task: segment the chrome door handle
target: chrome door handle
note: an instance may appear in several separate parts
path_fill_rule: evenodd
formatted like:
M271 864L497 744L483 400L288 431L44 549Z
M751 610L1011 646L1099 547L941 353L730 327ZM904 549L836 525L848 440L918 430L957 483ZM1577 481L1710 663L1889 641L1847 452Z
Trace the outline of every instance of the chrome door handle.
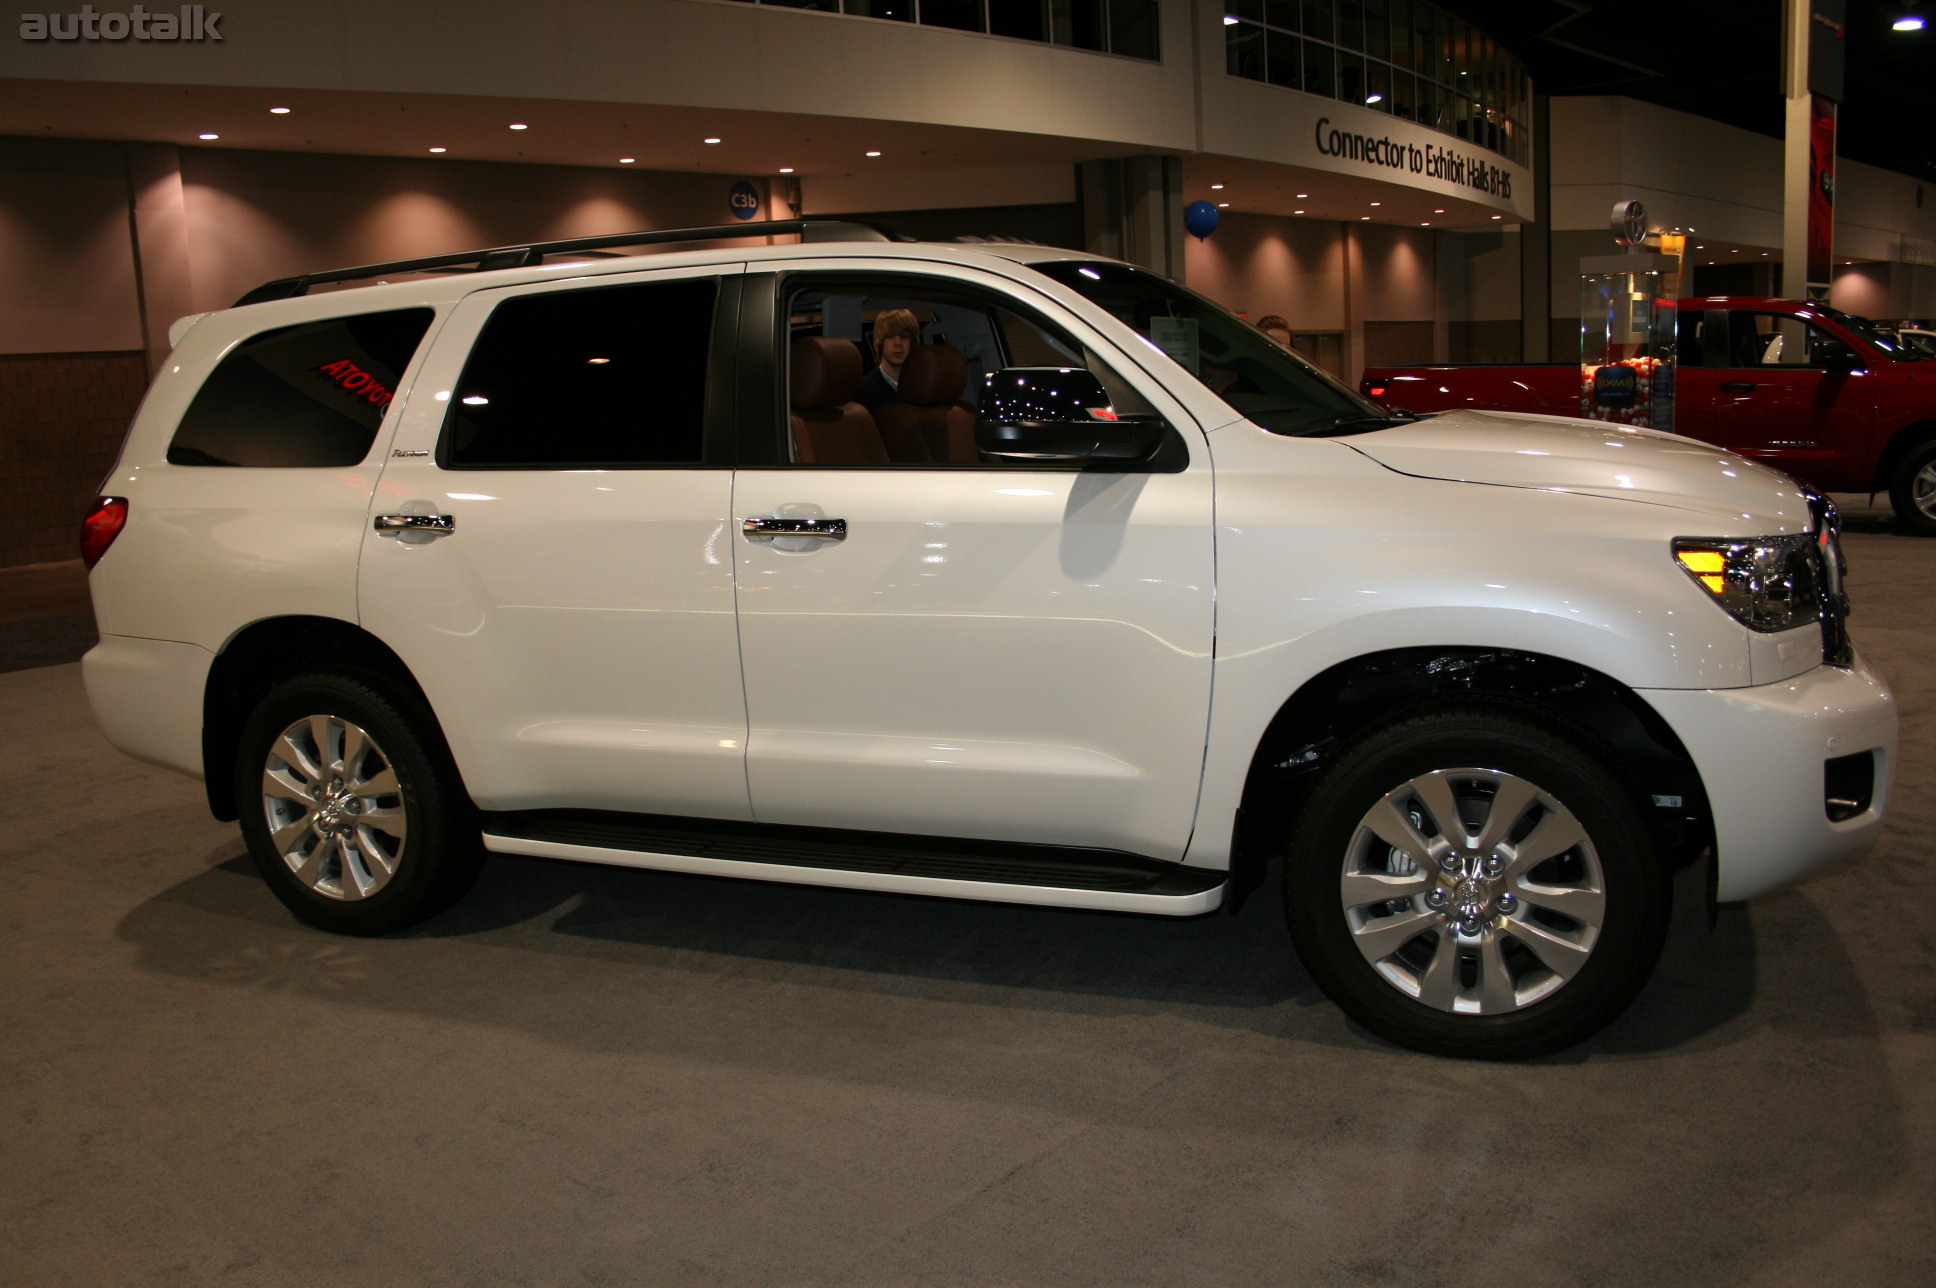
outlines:
M769 539L777 537L810 537L825 541L841 541L847 536L847 521L839 518L784 518L751 516L743 519L742 532L749 539Z
M375 516L373 524L375 530L380 533L425 533L429 535L442 535L454 532L454 517L450 515L426 514L389 514Z
M1757 386L1756 382L1748 381L1729 381L1720 383L1719 387L1723 392L1743 394L1753 392Z

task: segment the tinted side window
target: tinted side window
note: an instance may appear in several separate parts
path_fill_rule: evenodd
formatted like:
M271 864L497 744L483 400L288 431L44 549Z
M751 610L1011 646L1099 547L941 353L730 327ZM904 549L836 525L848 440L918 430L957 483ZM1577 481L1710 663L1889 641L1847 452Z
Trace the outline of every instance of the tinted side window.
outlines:
M490 315L453 393L443 436L443 460L448 468L579 468L695 464L701 462L708 360L717 281L703 278L526 295L504 301Z
M299 324L257 334L236 348L214 369L184 414L168 451L167 461L180 465L275 467L334 467L363 461L400 378L431 322L433 310L416 308Z

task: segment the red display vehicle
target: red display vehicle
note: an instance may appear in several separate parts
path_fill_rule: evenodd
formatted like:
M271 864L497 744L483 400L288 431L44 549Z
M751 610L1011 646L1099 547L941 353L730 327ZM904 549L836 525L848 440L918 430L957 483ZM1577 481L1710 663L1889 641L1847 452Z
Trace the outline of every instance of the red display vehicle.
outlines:
M1828 491L1889 493L1895 513L1912 528L1936 535L1936 359L1876 329L1869 321L1813 302L1744 297L1709 297L1676 302L1677 372L1674 432L1722 446ZM1592 386L1583 382L1578 362L1515 365L1471 364L1368 368L1361 382L1362 391L1385 405L1423 412L1458 408L1507 410L1569 416L1594 415Z

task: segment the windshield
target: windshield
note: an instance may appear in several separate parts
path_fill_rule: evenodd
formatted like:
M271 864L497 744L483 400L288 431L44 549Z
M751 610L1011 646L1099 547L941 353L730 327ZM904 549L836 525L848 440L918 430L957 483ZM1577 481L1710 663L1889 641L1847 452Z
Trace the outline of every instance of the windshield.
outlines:
M1899 360L1912 361L1923 360L1928 356L1920 346L1882 330L1870 319L1817 304L1812 311L1837 323L1890 356Z
M1413 418L1406 414L1395 414L1366 399L1213 302L1155 274L1123 264L1058 262L1037 265L1038 270L1108 311L1186 369L1245 418L1270 431L1288 435L1330 435L1368 431Z

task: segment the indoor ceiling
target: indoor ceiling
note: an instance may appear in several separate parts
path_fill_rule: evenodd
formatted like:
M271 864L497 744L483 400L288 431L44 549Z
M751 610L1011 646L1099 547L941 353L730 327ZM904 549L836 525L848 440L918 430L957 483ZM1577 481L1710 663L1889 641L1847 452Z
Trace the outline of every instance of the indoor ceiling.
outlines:
M1780 138L1785 130L1782 88L1782 5L1779 0L1697 0L1671 8L1642 7L1605 0L1432 0L1495 37L1526 64L1538 93L1560 96L1609 94L1631 97ZM1936 30L1897 34L1891 23L1911 9L1910 0L1847 0L1846 95L1839 114L1838 154L1922 179L1936 180L1936 129L1931 128L1930 87L1936 68ZM1913 8L1936 22L1936 0L1919 0Z

